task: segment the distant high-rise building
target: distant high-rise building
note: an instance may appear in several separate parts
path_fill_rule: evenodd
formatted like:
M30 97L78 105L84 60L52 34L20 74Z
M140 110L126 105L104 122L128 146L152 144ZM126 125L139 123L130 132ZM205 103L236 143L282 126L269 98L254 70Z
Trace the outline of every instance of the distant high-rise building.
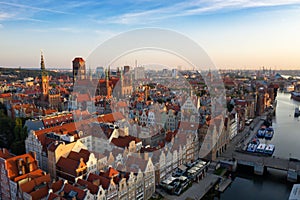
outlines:
M144 67L136 67L134 70L135 76L135 80L142 79L146 78L145 77L145 71Z
M129 72L130 68L130 66L124 66L124 73L125 73Z
M73 65L73 84L78 80L82 80L86 78L86 68L84 59L80 57L77 57L72 61Z
M172 69L172 78L177 78L178 72L177 74L177 69Z

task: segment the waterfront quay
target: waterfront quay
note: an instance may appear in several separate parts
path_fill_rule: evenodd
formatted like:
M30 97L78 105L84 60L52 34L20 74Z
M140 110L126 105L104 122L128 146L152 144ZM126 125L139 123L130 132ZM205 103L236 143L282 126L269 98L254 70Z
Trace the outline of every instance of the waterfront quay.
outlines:
M221 177L217 175L209 173L207 173L207 174L202 180L197 183L193 183L193 184L189 189L179 196L171 195L166 192L162 189L158 189L157 187L156 191L164 197L164 199L169 200L177 200L194 199L198 200L204 197L207 192L211 189L217 184Z
M272 111L268 111L262 116L257 117L254 119L252 127L246 127L244 131L240 133L232 140L227 149L218 159L218 161L234 160L237 164L241 165L250 166L254 168L254 174L263 175L267 170L269 168L285 171L287 172L287 180L293 182L297 182L298 178L300 175L300 161L296 159L279 158L279 157L265 155L254 153L246 152L246 148L248 144L256 134L258 129L259 129L268 116L273 115Z

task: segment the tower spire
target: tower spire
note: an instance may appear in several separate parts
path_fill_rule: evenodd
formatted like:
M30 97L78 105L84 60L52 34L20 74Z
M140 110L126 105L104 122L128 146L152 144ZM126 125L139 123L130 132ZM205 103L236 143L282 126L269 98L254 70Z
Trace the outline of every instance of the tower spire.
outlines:
M43 100L46 100L48 94L49 88L49 84L48 73L46 72L44 60L43 53L41 50L41 88L42 90Z
M109 72L110 68L109 68L107 69L106 70L106 91L108 98L110 96L110 92L109 79Z
M44 61L43 52L41 49L41 70L45 70L45 64Z

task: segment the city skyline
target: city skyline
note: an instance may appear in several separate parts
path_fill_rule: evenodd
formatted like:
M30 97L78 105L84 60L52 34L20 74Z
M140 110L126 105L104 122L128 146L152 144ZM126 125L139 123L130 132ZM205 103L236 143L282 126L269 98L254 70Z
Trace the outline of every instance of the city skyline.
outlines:
M300 69L300 63L298 56L300 49L300 42L298 38L300 31L299 19L300 1L296 0L248 1L187 1L183 2L153 1L133 1L129 0L120 2L110 1L99 2L95 1L67 1L58 3L52 1L40 2L28 1L0 2L0 8L1 60L0 67L10 67L39 68L39 52L41 48L45 53L47 68L71 68L71 62L73 58L79 56L85 58L101 43L119 33L146 27L154 27L170 29L182 33L198 43L207 53L218 68L247 69L265 67L275 69ZM177 63L168 64L177 67ZM134 63L134 59L127 62Z

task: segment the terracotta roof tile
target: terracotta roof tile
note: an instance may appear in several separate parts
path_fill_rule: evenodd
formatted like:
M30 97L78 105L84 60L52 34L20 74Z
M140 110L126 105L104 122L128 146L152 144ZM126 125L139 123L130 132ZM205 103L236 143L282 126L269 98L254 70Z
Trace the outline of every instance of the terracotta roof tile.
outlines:
M5 148L1 149L0 150L0 157L6 159L13 157L12 153L11 155L10 152Z
M133 136L129 136L131 135L128 136L115 138L113 138L111 142L115 145L122 148L128 147L130 142L135 141L135 143L141 142L141 140L140 139Z
M48 193L48 189L49 189L47 185L45 185L45 186L37 190L30 193L31 197L32 195L32 200L39 200L45 197L47 197Z
M58 167L63 171L73 175L76 176L76 169L77 169L79 165L79 161L67 158L61 157L58 161L56 165Z
M63 184L63 180L59 180L57 181L53 183L52 183L51 187L54 193L60 190L61 190L61 187L62 189L64 182Z
M29 181L20 185L20 187L23 192L30 193L34 190L36 186L39 186L45 183L49 183L51 181L50 174L46 174L48 175L43 175L39 177L33 178ZM29 175L28 177L30 177ZM46 188L46 185L45 186Z
M66 200L66 199L62 197L57 194L53 193L50 193L47 199L48 200Z
M106 177L98 175L91 173L90 173L87 179L87 181L91 182L97 185L101 185L103 189L107 190L109 188L110 184L110 179Z
M77 184L78 184L87 188L88 188L91 193L95 195L98 192L99 188L98 186L88 181L80 179L77 180Z
M38 166L37 167L37 162L32 155L28 153L29 154L25 154L17 156L16 156L9 158L6 159L6 164L8 171L7 171L9 179L14 179L14 178L19 176L19 171L17 167L17 161L20 159L24 160L23 161L24 164L26 160L26 158L28 158L30 163L33 165L32 168L33 170L37 170Z
M119 172L113 168L111 167L109 167L109 168L103 175L109 178L115 177L115 176L119 175Z
M112 113L100 116L99 118L98 116L98 121L103 123L104 122L114 123L115 122L119 120L125 119L124 115L122 113L118 112L113 112L115 113Z
M72 191L73 191L77 192L76 199L79 200L83 200L85 198L86 194L87 193L83 190L79 188L74 186L67 183L64 187L64 189L63 189L65 193L65 195L67 195Z
M10 93L2 93L1 95L0 93L0 98L9 98L13 95Z
M71 151L68 156L68 158L73 160L80 161L81 158L83 158L83 161L86 162L90 159L89 158L90 153L91 152L87 151L89 153L86 153L86 151L82 151L78 152Z
M41 169L37 169L37 170L31 172L20 176L15 177L13 180L15 182L17 182L25 178L29 178L28 177L32 178L36 178L44 175L44 173Z

